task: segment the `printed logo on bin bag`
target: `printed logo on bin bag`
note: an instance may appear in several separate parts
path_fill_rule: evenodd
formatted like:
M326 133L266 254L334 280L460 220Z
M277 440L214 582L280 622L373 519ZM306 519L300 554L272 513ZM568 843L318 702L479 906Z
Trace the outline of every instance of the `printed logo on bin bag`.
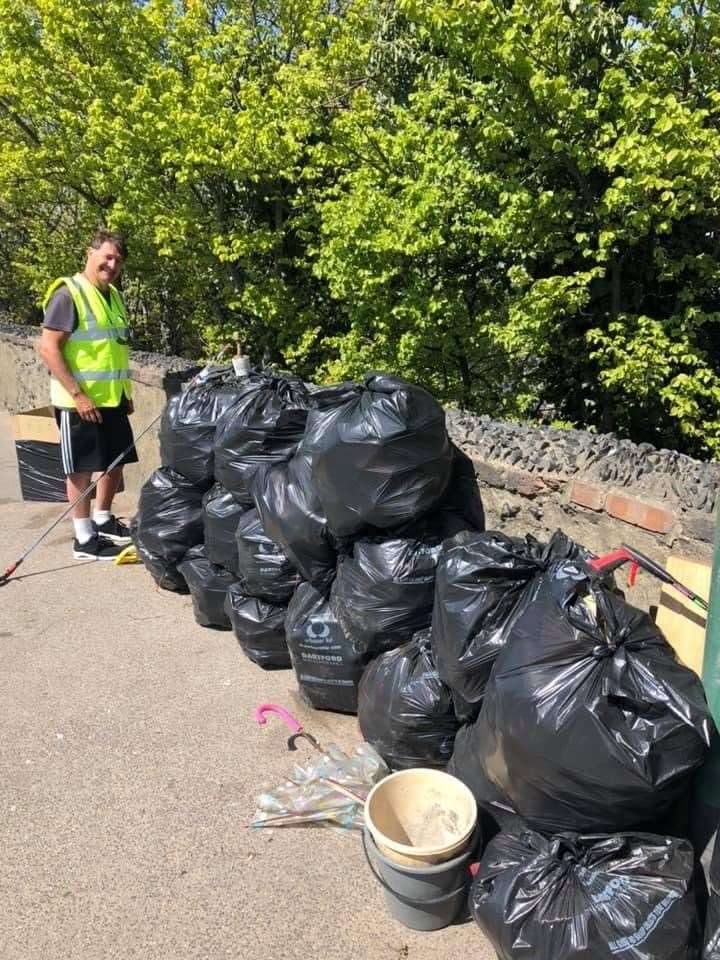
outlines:
M320 646L324 646L327 639L331 634L330 625L325 621L319 618L309 619L306 628L306 637L309 642Z
M607 943L611 954L617 954L638 946L646 941L650 935L658 926L665 915L671 908L674 902L682 897L677 890L671 890L653 909L635 932L620 939Z

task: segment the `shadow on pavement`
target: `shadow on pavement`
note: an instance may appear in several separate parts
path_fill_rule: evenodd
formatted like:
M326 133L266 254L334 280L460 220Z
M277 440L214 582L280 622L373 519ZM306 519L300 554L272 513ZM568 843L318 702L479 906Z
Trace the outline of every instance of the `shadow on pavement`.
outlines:
M24 573L11 576L7 583L16 582L45 574L48 574L64 570L68 570L76 568L80 568L86 565L95 563L99 561L92 559L91 560L77 561L77 560L62 566L35 571L28 573Z

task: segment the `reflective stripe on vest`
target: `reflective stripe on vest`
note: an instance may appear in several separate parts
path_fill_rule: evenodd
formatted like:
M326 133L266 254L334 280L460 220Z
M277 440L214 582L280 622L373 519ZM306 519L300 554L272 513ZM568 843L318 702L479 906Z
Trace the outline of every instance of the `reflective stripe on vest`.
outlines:
M69 340L78 341L90 341L106 339L114 339L122 341L126 341L129 336L129 327L124 327L104 328L96 327L96 328L84 330L77 330L70 335Z
M74 377L78 382L95 381L101 381L124 380L130 378L130 369L122 369L111 371L89 371L85 370L74 373Z

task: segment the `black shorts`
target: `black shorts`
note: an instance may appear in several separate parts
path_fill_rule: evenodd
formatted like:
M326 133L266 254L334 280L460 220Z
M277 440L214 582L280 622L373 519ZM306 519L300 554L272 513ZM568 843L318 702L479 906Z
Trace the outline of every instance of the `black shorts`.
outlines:
M129 446L129 451L119 463L123 464L138 462L138 457L133 442L133 434L128 415L125 402L118 407L101 407L102 423L97 423L83 420L75 410L55 408L55 416L60 432L62 465L65 474L103 471Z

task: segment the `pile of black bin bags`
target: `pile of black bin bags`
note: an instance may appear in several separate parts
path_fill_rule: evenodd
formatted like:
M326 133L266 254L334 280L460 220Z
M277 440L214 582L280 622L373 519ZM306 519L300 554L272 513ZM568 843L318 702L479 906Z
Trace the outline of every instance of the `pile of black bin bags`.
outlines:
M610 960L614 957L648 960L699 960L701 953L701 916L703 905L689 823L680 816L692 788L693 778L705 761L713 730L700 679L677 661L673 651L648 615L630 606L611 582L592 571L585 551L558 533L546 547L528 538L522 542L498 534L462 535L445 544L438 566L432 632L436 667L462 706L465 723L456 736L449 770L470 786L483 813L486 838L495 834L483 853L471 893L471 911L502 960L531 957L541 960Z
M201 625L232 629L245 655L263 668L293 668L302 694L312 707L357 714L363 735L395 770L417 766L446 768L471 787L481 812L486 845L470 894L471 913L505 960L720 960L720 852L714 860L703 945L698 863L681 812L714 732L700 680L681 664L649 616L631 606L610 579L593 571L587 550L558 531L547 543L486 531L472 464L448 439L443 410L425 390L387 374L368 373L363 382L313 389L292 376L260 371L237 379L230 368L216 368L168 403L161 430L162 467L147 481L132 530L140 556L161 588L191 593L195 617Z
M367 665L384 653L406 645L417 631L429 631L434 599L435 573L443 540L462 531L482 531L484 516L471 461L448 441L443 408L424 389L384 374L368 374L364 381L312 389L293 376L258 370L237 378L231 367L217 367L205 372L165 408L160 434L162 465L144 485L132 527L139 554L160 587L191 594L196 622L207 627L233 629L241 648L252 661L265 668L294 667L302 694L315 708L357 713L359 682ZM445 767L453 740L446 735L435 751L405 749L406 762L424 760ZM456 728L450 692L434 673L432 688L451 709L450 725ZM429 716L417 718L423 732L439 706L428 702Z

